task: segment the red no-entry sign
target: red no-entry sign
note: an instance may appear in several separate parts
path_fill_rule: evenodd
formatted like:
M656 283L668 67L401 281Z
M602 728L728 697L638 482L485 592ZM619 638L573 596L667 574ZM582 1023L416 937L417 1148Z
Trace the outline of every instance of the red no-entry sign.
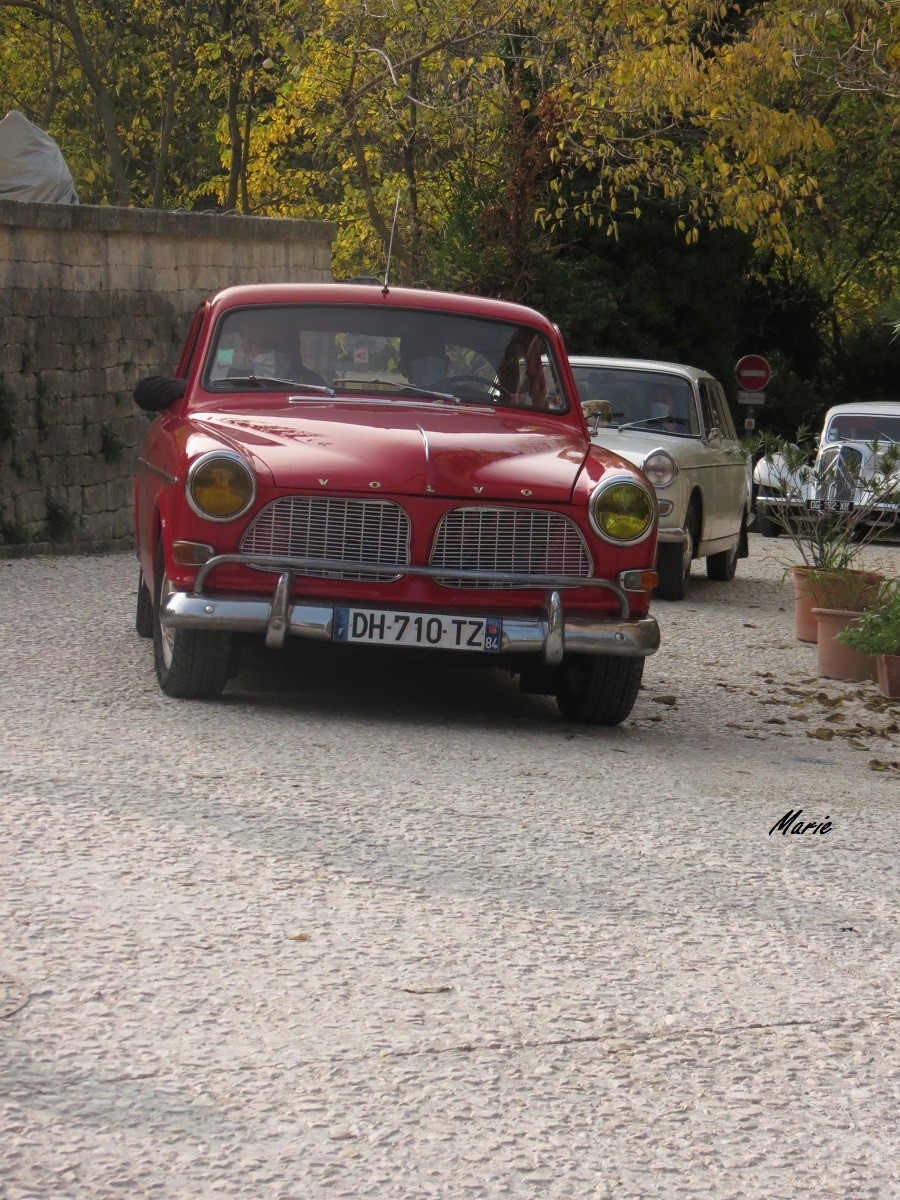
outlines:
M746 391L760 391L765 388L771 376L771 369L766 359L758 355L752 354L742 357L737 363L735 369L735 375L740 387Z

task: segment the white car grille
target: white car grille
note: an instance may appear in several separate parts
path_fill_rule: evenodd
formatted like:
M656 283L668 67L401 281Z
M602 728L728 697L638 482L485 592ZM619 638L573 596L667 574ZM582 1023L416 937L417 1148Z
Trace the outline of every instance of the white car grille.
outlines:
M580 530L569 518L553 512L473 507L452 510L443 517L437 532L431 558L431 566L484 572L591 577L593 570L592 560ZM455 587L497 587L489 582L475 584L437 578L439 583ZM499 586L522 587L520 583Z
M850 445L826 447L819 456L816 473L819 480L816 499L837 502L853 501L863 465L863 456L860 450Z
M272 502L261 511L245 533L241 543L241 552L276 557L355 560L380 566L404 565L409 563L410 525L407 513L392 501L361 500L319 497L284 497ZM402 576L395 571L337 571L306 568L303 573L316 577L379 581L396 580Z

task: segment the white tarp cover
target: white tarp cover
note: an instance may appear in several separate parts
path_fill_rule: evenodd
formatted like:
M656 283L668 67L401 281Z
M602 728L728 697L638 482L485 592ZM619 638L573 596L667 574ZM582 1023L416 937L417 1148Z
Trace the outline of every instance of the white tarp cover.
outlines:
M17 110L10 110L0 122L0 199L49 203L78 203L73 179L62 153L53 138L35 125Z

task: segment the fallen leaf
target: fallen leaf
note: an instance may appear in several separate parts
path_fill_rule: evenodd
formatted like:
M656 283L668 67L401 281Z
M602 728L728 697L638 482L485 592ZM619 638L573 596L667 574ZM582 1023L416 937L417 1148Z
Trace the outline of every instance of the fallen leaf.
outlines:
M807 731L807 737L825 741L832 740L835 736L834 731L823 727L819 727L814 730Z
M291 940L298 942L307 942L310 940L307 934L299 933L301 934L292 935Z
M649 697L653 702L672 706L677 703L677 697L673 695L661 695L663 696Z
M438 984L429 985L428 983L423 985L412 985L400 988L403 991L412 994L436 994L450 992L452 989L450 985Z

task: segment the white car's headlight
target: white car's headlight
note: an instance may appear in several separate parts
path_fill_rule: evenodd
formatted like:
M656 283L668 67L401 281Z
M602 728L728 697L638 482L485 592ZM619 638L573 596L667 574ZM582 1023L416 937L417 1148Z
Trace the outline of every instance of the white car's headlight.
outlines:
M245 462L236 454L226 451L213 451L197 459L189 469L186 487L186 496L191 507L200 517L215 521L226 521L234 519L248 510L254 499L256 491L255 477Z
M655 488L663 488L672 483L678 473L678 466L672 456L665 451L659 450L649 455L641 468Z
M592 493L589 503L589 515L592 527L606 541L619 544L632 544L643 540L650 532L656 518L656 499L638 482L629 478L614 477L597 485Z

